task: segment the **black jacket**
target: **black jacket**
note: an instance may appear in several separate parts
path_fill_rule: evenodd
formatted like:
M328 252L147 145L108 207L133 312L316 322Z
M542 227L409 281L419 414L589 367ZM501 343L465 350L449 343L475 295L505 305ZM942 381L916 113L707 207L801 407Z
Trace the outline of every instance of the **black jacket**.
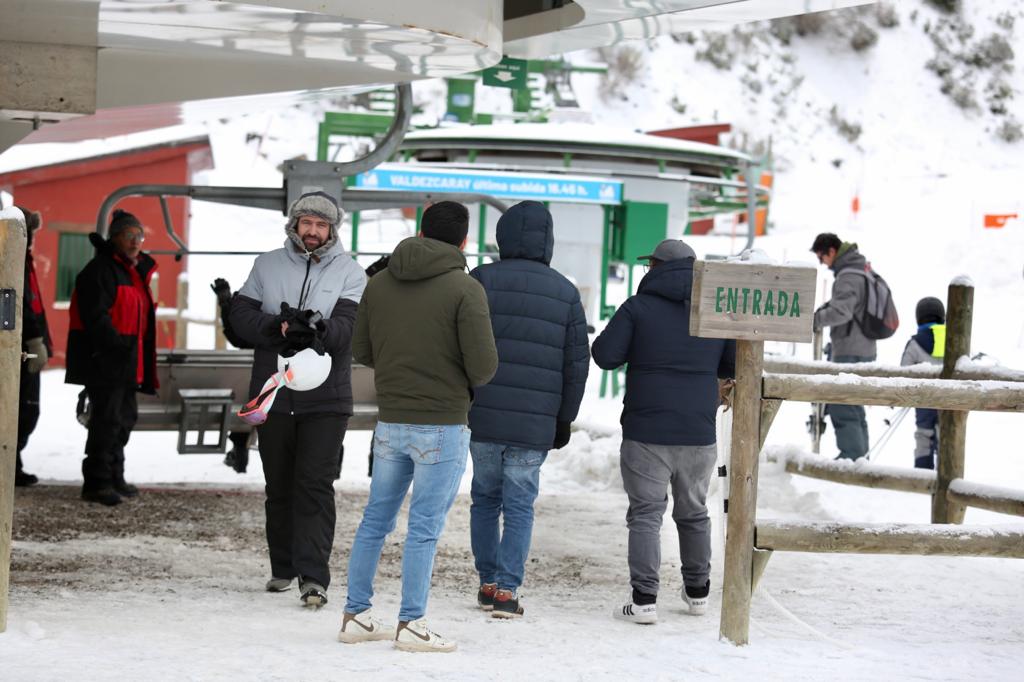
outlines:
M48 353L52 356L53 352L52 342L45 312L45 306L42 299L34 267L34 260L30 246L26 251L24 278L22 317L22 351L28 351L27 341L34 338L42 338Z
M593 345L593 357L601 368L611 370L628 363L622 422L624 438L650 444L667 445L708 445L715 442L715 417L719 399L717 378L733 378L735 371L735 342L731 340L697 338L689 334L690 301L693 271L693 258L665 263L650 271L641 281L636 295L629 298L617 311Z
M281 302L287 302L295 308L314 308L324 316L322 338L324 348L332 357L331 373L317 389L297 392L287 388L281 389L271 409L271 414L328 414L351 415L353 411L351 380L351 340L359 297L365 285L365 274L336 242L321 258L298 252L290 239L283 248L265 253L258 257L244 287L232 297L228 319L236 337L255 348L249 398L258 394L268 378L278 370L278 356L286 344L280 332L281 320L278 314ZM311 292L305 300L300 293L305 290Z
M148 255L142 252L134 266L115 251L114 247L96 232L89 237L97 253L77 276L70 306L70 322L67 347L66 383L92 386L115 385L134 385L139 392L154 394L158 386L156 371L156 334L155 311L149 285L157 263Z
M521 202L503 215L497 225L497 239L501 261L475 268L470 274L481 282L486 292L499 359L498 370L491 382L476 389L474 402L469 417L472 439L546 451L553 446L557 421L569 422L576 418L582 399L589 368L589 358L586 322L578 291L572 283L548 265L552 257L554 240L550 213L538 202Z

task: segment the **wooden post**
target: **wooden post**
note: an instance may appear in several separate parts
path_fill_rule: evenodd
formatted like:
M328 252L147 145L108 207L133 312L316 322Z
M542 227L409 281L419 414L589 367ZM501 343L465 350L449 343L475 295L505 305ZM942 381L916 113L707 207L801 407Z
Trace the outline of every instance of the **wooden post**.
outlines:
M820 446L822 434L821 421L824 416L824 405L819 403L812 403L811 418L812 453L816 454L820 454ZM814 332L813 342L813 359L816 361L821 361L823 357L823 330L818 330Z
M184 313L188 306L188 297L189 289L187 277L179 277L177 283L176 302L175 349L183 349L187 347L187 327L188 323Z
M773 554L773 550L766 550L754 548L752 558L753 562L752 569L752 592L755 591L764 573L768 562Z
M763 449L766 438L777 414L783 402L782 400L763 399L761 403L760 428L759 437L759 450Z
M215 302L214 311L215 350L225 350L227 347L227 343L222 322L221 309L219 301Z
M0 314L5 319L0 320L0 377L4 378L0 383L0 632L6 632L11 552L18 409L21 365L22 294L27 236L24 221L10 219L0 219L0 307L0 311L7 311L11 316Z
M967 411L943 410L939 416L939 436L937 478L937 487L932 500L931 523L963 523L966 507L949 499L946 493L952 480L963 478L965 458ZM941 378L953 378L958 358L970 355L973 311L973 284L967 279L957 278L948 286L946 340Z
M747 644L749 640L749 625L750 607L753 585L753 557L756 510L758 458L760 448L761 382L763 363L763 341L737 340L736 345L736 383L733 407L732 453L729 472L730 488L724 568L722 609L719 635L737 645Z

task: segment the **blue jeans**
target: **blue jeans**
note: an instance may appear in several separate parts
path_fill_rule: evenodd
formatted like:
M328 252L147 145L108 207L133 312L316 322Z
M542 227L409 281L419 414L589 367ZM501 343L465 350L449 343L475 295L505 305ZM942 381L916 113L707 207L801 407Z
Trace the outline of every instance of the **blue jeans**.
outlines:
M447 514L455 499L466 464L470 433L465 425L429 425L393 424L378 422L373 442L374 462L369 499L356 534L348 566L348 591L345 612L359 613L370 608L373 594L373 582L385 538L395 528L398 513L411 484L413 489L409 511L408 528L402 559L402 600L399 615L400 622L422 618L426 610L437 542L443 530Z
M470 524L472 549L481 584L496 583L499 589L516 591L523 583L525 564L530 547L534 514L533 505L538 494L540 468L547 456L547 452L497 444L472 441L470 445L474 467L471 494L472 499ZM504 515L504 531L499 534L499 518Z

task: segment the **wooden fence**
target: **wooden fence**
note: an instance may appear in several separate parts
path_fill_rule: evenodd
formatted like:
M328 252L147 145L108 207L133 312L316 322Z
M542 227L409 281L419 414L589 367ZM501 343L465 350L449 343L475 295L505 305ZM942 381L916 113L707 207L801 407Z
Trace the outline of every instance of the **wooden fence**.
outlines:
M938 470L932 471L837 462L802 456L787 458L785 465L788 472L842 483L932 495L932 524L961 524L968 506L1024 516L1024 491L967 482L963 479L966 441L966 420L970 411L1024 412L1024 372L981 367L963 359L969 357L973 308L973 285L955 279L948 291L947 335L943 366L939 368L799 362L763 357L761 342L737 342L737 382L734 404L728 528L720 635L738 645L749 642L750 597L773 551L870 553L1005 557L1024 558L1024 527L1008 528L899 524L786 523L756 520L758 457L773 420L783 400L860 405L883 405L940 409Z

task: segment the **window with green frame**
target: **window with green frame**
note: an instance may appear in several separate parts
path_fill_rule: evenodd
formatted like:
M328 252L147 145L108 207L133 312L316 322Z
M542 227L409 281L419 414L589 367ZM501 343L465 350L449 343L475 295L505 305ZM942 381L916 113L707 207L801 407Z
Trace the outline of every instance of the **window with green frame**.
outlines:
M55 301L70 301L74 287L77 275L94 255L94 250L89 241L87 233L60 233L58 241L57 274Z

